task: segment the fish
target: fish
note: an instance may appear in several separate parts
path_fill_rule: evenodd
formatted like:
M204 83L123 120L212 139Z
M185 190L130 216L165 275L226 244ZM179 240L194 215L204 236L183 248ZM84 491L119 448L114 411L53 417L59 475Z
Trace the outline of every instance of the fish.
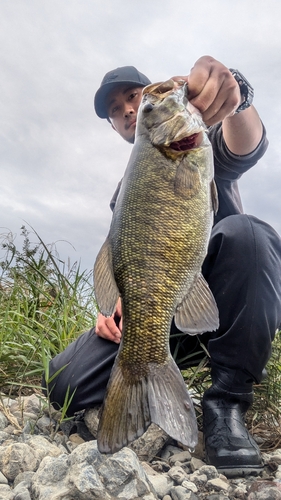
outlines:
M195 410L182 375L171 355L169 344L170 329L173 316L178 328L184 333L193 335L216 330L219 325L219 316L216 302L201 272L202 263L206 255L214 215L218 207L217 194L214 182L213 152L201 114L188 102L188 87L186 82L169 80L144 87L137 117L135 141L116 202L108 235L97 256L94 266L94 288L97 305L101 313L108 317L114 313L117 301L121 297L123 322L122 337L106 390L97 435L98 448L101 453L114 453L141 436L152 422L163 429L169 436L192 450L197 445L198 431Z

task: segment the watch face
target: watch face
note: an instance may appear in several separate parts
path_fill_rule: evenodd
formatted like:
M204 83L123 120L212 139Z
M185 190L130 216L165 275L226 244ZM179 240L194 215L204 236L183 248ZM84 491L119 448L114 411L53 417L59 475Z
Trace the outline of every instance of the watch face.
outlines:
M236 113L238 113L251 106L252 102L253 102L254 92L253 88L244 76L238 70L230 69L231 72L238 84L239 84L241 96L245 99L244 100L239 106L236 111Z

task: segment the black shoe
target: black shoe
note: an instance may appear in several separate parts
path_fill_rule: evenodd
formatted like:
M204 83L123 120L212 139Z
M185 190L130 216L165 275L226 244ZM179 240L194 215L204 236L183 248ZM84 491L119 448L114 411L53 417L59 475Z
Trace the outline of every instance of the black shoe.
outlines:
M250 435L245 425L244 418L246 412L250 404L239 399L241 395L227 394L221 396L212 394L212 389L209 389L204 395L202 404L203 410L203 429L205 441L205 446L206 462L210 465L214 466L222 473L228 477L243 476L251 474L257 475L263 470L263 464L258 446L254 440Z

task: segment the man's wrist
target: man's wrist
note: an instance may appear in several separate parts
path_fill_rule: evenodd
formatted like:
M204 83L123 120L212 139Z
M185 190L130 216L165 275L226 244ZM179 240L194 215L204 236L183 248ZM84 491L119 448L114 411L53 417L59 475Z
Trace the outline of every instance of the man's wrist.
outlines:
M230 71L237 82L239 86L241 97L241 102L237 109L235 113L237 114L246 109L250 107L253 101L254 95L254 90L253 88L244 76L238 70L230 68L229 71Z

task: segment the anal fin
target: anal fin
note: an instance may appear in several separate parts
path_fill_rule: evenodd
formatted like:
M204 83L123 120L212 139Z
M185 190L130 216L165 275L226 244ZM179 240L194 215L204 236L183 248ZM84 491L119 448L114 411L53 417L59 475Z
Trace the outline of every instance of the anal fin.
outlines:
M148 380L148 393L151 421L160 427L171 437L182 444L193 450L198 442L198 433L197 422L194 407L186 386L180 371L172 357L170 356L167 363L163 365L155 365L152 371L153 373Z

